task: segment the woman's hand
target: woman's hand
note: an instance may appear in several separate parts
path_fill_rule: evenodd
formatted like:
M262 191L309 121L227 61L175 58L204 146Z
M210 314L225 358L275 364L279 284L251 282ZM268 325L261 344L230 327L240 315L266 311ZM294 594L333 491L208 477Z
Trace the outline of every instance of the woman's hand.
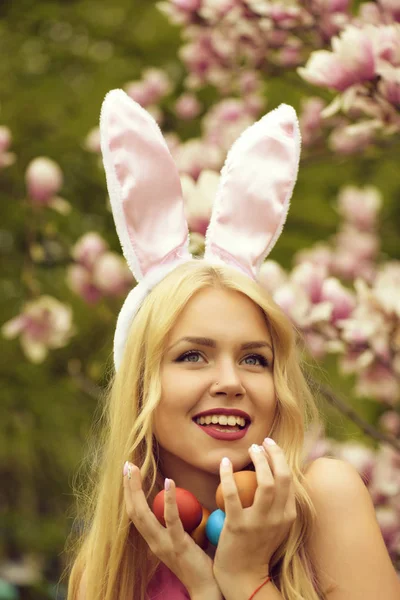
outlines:
M170 489L165 492L165 504L164 515L166 527L161 525L149 507L142 489L140 471L137 466L127 463L127 474L124 478L124 494L127 513L133 524L148 544L151 550L179 579L187 589L191 597L202 596L208 593L210 598L217 598L221 597L218 586L214 577L211 558L204 552L184 530L180 519L176 502L175 483L170 479Z
M252 507L242 508L232 472L232 465L219 467L225 504L226 519L219 540L214 561L214 574L223 593L227 583L232 580L263 581L269 573L269 562L274 552L287 537L291 527L297 516L292 474L281 449L276 444L270 445L264 441L263 446L254 445L248 450L255 466L258 485Z

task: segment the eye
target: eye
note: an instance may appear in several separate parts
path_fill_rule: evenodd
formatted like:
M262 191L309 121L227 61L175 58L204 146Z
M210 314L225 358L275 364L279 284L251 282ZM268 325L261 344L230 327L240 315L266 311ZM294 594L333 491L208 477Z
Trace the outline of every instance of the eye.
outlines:
M195 351L188 351L183 354L178 358L176 362L188 362L197 363L200 361L196 359L202 358L201 354L199 352Z
M256 354L252 354L245 357L244 360L246 361L249 359L253 361L254 362L246 363L250 366L257 366L268 367L270 363L269 362L263 355Z

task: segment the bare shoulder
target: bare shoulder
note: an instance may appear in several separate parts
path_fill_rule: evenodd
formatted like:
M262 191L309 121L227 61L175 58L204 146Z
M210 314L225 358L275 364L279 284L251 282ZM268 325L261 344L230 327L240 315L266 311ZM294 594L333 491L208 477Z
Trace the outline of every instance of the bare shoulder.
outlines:
M323 457L312 462L305 470L305 486L315 507L317 517L316 524L308 543L308 549L326 590L326 596L331 600L374 600L379 597L388 600L398 600L400 596L400 582L392 563L382 537L375 513L375 509L369 492L362 478L354 467L345 461L339 459Z

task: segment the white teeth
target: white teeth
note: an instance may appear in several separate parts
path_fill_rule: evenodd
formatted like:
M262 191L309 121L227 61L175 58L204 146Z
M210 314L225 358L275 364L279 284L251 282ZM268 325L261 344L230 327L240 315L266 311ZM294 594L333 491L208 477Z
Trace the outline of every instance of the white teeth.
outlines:
M218 424L223 425L234 426L237 424L243 427L246 425L246 420L242 417L230 415L229 416L225 415L209 415L203 416L195 418L196 423L203 425Z

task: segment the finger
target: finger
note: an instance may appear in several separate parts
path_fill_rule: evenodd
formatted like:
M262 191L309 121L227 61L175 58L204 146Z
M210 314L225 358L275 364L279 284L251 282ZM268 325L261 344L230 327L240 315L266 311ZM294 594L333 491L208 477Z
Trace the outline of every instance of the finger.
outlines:
M289 521L293 521L296 519L297 515L297 508L295 492L294 484L293 480L292 480L287 501L284 514L285 514L285 518Z
M274 441L268 438L262 443L266 453L266 457L269 463L275 482L275 493L273 503L271 507L271 511L275 509L281 513L285 510L289 496L290 488L291 490L292 476L291 471L288 465L283 451Z
M127 463L127 473L123 478L124 496L127 513L133 524L152 549L165 530L150 509L142 489L140 471L138 467L130 463Z
M166 484L164 496L164 517L167 528L173 542L181 542L185 535L185 533L181 519L180 519L178 507L176 501L176 489L175 482L169 478L169 488Z
M221 461L220 468L221 485L224 499L226 516L230 521L235 522L235 520L240 518L243 509L235 481L233 477L233 471L232 464L226 457Z
M255 494L253 505L257 507L260 512L264 514L269 513L272 504L274 499L275 491L275 482L274 477L267 459L264 447L253 444L249 449L249 453L254 464L257 481L257 488Z

